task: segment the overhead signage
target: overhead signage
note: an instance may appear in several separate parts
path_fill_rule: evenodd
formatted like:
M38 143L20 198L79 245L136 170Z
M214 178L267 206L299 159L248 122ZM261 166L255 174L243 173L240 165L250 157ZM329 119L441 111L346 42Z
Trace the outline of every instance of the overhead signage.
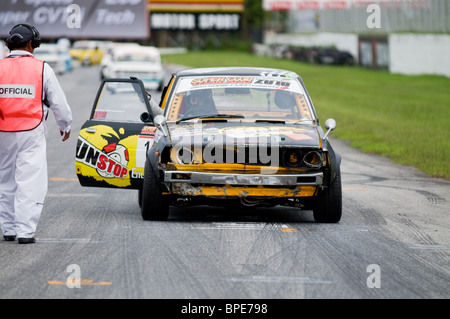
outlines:
M148 0L148 5L150 12L154 13L155 12L209 12L213 13L226 12L231 12L240 13L244 12L244 0Z
M298 11L307 10L337 10L348 9L352 7L366 7L371 4L377 3L375 4L388 8L401 8L405 2L414 7L420 6L424 6L425 1L403 0L376 0L378 1L370 0L263 0L263 9L269 11L279 11L300 10Z
M274 11L297 10L308 10L331 9L343 9L347 8L352 0L280 0L263 0L263 8L268 11L272 10Z
M42 38L52 38L67 37L71 38L124 39L143 39L149 37L149 21L147 8L148 0L49 0L1 0L0 5L0 36L5 37L13 26L20 23L28 23L34 25L39 31Z
M212 31L234 31L239 30L240 26L241 15L237 13L171 13L168 12L164 13L151 13L150 21L152 30L189 30Z

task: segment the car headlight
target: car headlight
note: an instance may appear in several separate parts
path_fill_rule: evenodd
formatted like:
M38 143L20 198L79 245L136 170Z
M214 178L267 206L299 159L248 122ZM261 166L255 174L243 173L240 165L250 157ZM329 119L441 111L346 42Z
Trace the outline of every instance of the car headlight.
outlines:
M194 160L194 154L191 149L184 147L180 147L182 148L172 148L171 153L171 157L173 162L180 164L192 164Z
M303 158L303 163L307 166L311 168L321 168L323 164L323 154L318 151L311 151L307 153L306 153Z
M288 149L284 151L283 156L283 163L289 168L297 168L301 166L302 164L302 155L301 151L293 149Z

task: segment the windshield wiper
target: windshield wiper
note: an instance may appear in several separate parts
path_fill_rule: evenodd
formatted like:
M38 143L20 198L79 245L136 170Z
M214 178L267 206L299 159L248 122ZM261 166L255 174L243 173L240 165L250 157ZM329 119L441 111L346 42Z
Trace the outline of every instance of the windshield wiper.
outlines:
M268 123L278 123L285 124L285 120L273 119L258 119L254 121L256 122L255 123L265 122Z
M239 114L217 114L212 116L208 116L206 117L213 118L246 118L243 115Z
M244 118L244 116L243 115L227 114L213 114L209 115L204 115L194 116L183 118L177 121L176 124L180 123L182 121L199 118L197 119L210 118L219 118L223 119L230 118Z
M306 124L310 125L312 124L316 124L316 121L312 119L303 119L299 120L293 123L294 124Z

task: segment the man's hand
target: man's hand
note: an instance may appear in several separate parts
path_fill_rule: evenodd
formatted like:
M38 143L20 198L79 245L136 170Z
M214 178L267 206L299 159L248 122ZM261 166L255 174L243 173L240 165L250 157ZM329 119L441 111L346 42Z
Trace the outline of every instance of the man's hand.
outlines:
M67 132L60 131L60 135L64 137L63 138L62 141L66 141L70 136L70 132L71 132L70 130Z

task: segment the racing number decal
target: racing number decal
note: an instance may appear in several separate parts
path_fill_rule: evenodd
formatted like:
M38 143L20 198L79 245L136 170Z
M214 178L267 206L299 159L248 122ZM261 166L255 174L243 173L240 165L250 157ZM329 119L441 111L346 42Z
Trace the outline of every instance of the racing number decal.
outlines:
M141 167L141 168L145 167L146 155L148 151L153 144L154 139L153 136L151 136L139 135L136 152L136 167Z
M154 136L156 129L156 127L151 127L147 126L142 129L140 134L138 138L136 154L136 167L142 168L142 173L145 166L146 157L148 152L148 151L153 144L154 142Z

